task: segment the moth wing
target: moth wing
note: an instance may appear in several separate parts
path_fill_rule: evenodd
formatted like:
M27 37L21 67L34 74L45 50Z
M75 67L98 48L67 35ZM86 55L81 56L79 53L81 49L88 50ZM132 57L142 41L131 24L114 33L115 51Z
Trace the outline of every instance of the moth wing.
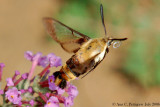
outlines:
M60 22L54 19L50 18L44 18L43 21L46 29L49 35L57 42L61 45L64 50L70 53L72 53L73 51L73 53L77 52L80 48L80 47L83 43L88 41L91 38L75 30Z

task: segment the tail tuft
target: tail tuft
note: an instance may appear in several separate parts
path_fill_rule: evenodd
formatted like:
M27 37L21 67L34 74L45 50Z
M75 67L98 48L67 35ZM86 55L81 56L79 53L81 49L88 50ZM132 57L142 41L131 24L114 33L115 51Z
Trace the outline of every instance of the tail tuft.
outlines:
M59 71L54 72L53 74L55 78L55 84L61 88L63 89L67 86L67 82L66 81L62 76L61 72Z

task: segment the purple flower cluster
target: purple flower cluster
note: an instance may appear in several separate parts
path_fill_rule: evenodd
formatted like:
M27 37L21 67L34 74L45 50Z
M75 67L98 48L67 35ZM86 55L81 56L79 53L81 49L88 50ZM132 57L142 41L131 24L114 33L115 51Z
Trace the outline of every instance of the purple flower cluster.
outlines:
M29 107L32 106L36 106L55 107L59 107L60 102L61 103L64 104L65 107L69 107L73 105L73 101L76 96L78 95L78 91L76 87L73 85L69 83L67 83L67 87L64 89L62 89L55 85L54 80L55 82L55 79L53 75L51 76L47 76L49 75L49 69L52 67L56 67L61 66L61 58L52 53L47 55L48 56L42 56L42 53L38 52L37 54L33 54L32 52L28 51L24 55L26 59L31 61L32 63L29 73L26 73L22 74L18 79L17 76L21 74L20 73L19 71L15 71L15 73L13 77L12 78L8 78L6 79L7 83L4 89L5 90L0 90L0 95L2 96L5 101L3 101L6 107L7 106L16 106L20 107L25 106ZM38 75L33 76L36 66L40 66L44 68L43 69ZM3 68L6 66L2 63L0 63L0 83L1 81ZM65 93L68 93L68 97L64 96ZM37 94L39 95L35 97L35 94Z
M39 54L40 56L40 58L38 58L38 62L37 60L39 66L45 67L50 64L51 67L55 66L56 67L63 65L62 64L61 58L52 53L51 53L46 56L42 56L42 53L38 52L37 54L33 54L31 51L27 51L24 56L25 56L26 59L29 60L33 62Z

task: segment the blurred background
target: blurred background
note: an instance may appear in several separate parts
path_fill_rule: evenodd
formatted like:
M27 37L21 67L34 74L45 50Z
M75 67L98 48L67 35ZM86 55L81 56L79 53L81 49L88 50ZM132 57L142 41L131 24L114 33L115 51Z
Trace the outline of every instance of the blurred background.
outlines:
M32 64L24 58L24 53L29 50L35 52L33 53L41 52L45 55L53 52L54 53L62 58L63 64L70 58L72 54L69 54L62 49L58 44L54 42L46 32L41 21L43 17L53 17L78 31L87 35L92 38L101 37L105 36L100 16L100 3L102 3L104 8L104 14L108 35L114 37L126 37L129 39L122 43L121 47L114 49L111 47L109 53L101 64L91 73L84 78L72 82L78 87L79 93L78 97L74 100L74 107L111 107L113 103L143 103L147 102L151 103L160 101L160 29L160 0L29 0L25 1L19 0L1 0L0 7L0 63L3 62L6 66L4 69L2 87L6 85L5 79L12 76L15 70L19 70L21 72L28 72ZM41 68L36 68L36 73L40 72ZM57 70L61 68L53 68L52 71Z

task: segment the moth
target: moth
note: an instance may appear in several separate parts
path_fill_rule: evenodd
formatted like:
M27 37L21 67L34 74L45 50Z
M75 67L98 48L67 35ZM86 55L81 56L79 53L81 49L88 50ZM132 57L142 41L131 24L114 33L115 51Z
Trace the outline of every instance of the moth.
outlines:
M105 36L101 38L95 38L93 39L88 36L77 31L71 28L66 25L55 19L46 17L46 18L43 19L44 27L45 25L46 30L51 37L58 43L59 43L64 50L70 53L73 53L72 57L67 60L66 62L67 63L63 65L60 70L53 73L53 74L55 77L55 84L61 88L64 89L69 81L73 80L82 75L85 76L96 68L102 61L105 57L106 55L109 51L109 47L112 45L115 47L119 46L122 40L123 41L128 39L126 38L112 38L108 36L107 35L106 29L104 21L103 8L102 3L100 6L100 11L102 22L104 28L105 34Z

